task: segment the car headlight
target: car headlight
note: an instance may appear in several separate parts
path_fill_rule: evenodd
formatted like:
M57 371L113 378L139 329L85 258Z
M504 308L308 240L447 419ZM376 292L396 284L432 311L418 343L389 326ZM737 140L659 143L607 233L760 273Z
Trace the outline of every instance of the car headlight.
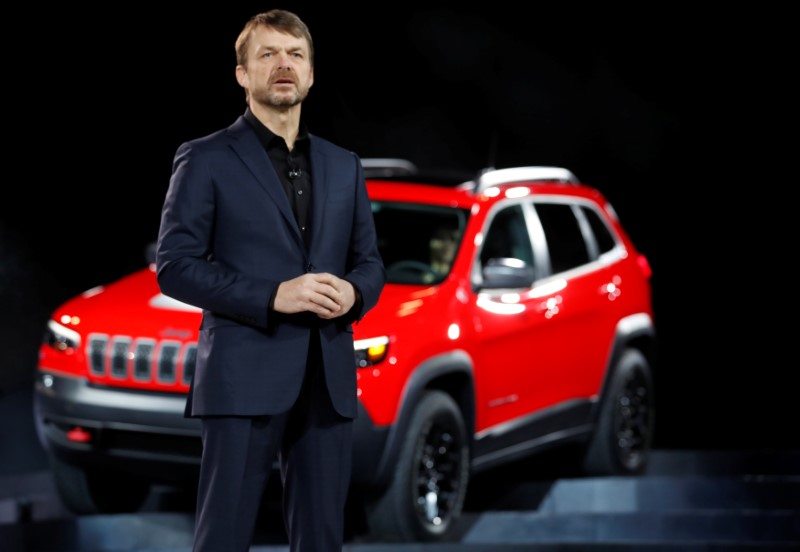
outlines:
M80 345L81 339L79 333L60 324L52 320L48 321L44 337L44 343L49 346L57 350L62 351L66 350L70 348L77 349Z
M379 363L385 359L388 349L389 338L386 336L379 337L354 341L354 346L356 362L356 366L359 368L369 367Z

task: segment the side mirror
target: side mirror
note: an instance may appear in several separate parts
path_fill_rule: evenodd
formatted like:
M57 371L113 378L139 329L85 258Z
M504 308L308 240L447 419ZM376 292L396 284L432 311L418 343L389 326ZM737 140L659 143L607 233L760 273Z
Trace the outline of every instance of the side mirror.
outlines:
M528 265L522 260L514 258L493 258L487 262L482 271L483 282L480 287L483 289L490 289L505 288L516 289L528 287L534 282L535 274L534 268Z

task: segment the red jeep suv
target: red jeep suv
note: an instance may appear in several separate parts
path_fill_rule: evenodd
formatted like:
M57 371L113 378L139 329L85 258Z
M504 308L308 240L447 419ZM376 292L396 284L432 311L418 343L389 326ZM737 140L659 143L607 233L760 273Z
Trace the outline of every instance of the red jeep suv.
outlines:
M607 200L564 168L539 166L485 170L472 179L449 183L426 181L408 161L366 158L363 162L388 283L376 307L355 327L354 368L357 372L360 414L356 421L352 492L361 497L369 533L377 539L407 541L444 539L461 514L471 475L563 443L577 444L587 474L636 474L644 468L652 442L654 407L653 368L656 340L651 298L651 270L646 257L636 249ZM195 485L200 454L199 421L183 417L185 396L194 368L200 311L160 294L152 264L118 281L86 291L54 310L41 348L34 400L38 436L50 456L57 486L65 505L76 513L135 511L142 505L153 483Z

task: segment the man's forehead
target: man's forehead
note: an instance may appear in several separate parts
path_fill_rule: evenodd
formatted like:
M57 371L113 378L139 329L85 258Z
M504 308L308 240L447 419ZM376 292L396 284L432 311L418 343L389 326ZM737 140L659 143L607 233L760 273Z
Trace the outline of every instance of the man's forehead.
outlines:
M268 27L262 25L253 30L251 43L254 49L262 49L285 48L308 50L308 44L305 38L301 37L296 37L288 33Z

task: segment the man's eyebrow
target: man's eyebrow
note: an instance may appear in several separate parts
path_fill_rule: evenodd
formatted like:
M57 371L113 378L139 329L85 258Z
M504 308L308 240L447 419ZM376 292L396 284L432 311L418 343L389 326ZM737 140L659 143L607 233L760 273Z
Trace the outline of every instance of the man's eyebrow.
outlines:
M274 45L264 44L259 44L256 51L264 51L262 50L271 51L275 51L283 49L282 47ZM305 47L301 45L297 45L295 46L290 46L284 49L288 52L301 52L305 53L306 51Z

